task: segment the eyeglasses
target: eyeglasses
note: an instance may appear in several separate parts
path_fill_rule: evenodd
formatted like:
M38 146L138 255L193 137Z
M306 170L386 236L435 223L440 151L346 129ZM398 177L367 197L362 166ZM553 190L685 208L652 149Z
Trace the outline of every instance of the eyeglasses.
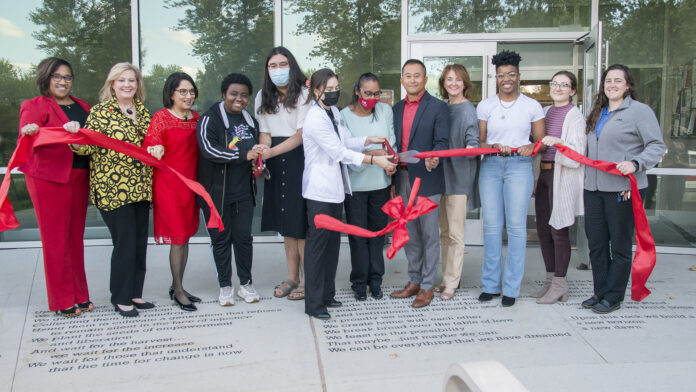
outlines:
M268 64L268 69L272 70L280 68L289 68L289 64L287 61L283 61L279 63L272 63Z
M549 87L552 89L557 89L566 90L571 88L571 85L567 83L559 83L555 82L551 81L553 82L549 82Z
M70 75L63 75L55 74L51 74L51 79L56 82L61 82L59 81L63 80L67 83L71 83L73 81L74 77Z
M511 78L509 79L514 79L520 74L516 72L509 72L507 73L499 73L495 75L498 80L503 80L507 77Z
M369 91L367 91L360 89L361 93L368 98L380 98L382 94L382 92L381 90L373 91L375 92Z
M181 97L185 97L188 95L192 95L190 96L194 97L197 95L195 90L193 89L188 90L184 89L176 89L178 90L173 90L176 91Z

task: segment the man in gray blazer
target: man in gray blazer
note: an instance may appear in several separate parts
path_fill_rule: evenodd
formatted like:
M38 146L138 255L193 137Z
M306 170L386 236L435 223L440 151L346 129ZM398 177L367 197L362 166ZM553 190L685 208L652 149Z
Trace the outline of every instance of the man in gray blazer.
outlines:
M393 107L394 119L394 128L398 147L401 151L414 150L423 151L444 150L449 148L450 117L447 104L431 96L425 89L427 79L425 66L420 60L407 60L402 68L401 82L408 95ZM440 245L438 220L439 208L407 224L410 241L404 247L409 264L408 271L410 280L404 289L391 293L392 298L405 298L417 295L411 306L418 308L429 305L433 297L433 291L437 269L440 262ZM422 178L419 194L439 203L441 195L445 190L444 174L438 158L429 158L415 163L400 163L396 177L397 192L407 202L415 178Z

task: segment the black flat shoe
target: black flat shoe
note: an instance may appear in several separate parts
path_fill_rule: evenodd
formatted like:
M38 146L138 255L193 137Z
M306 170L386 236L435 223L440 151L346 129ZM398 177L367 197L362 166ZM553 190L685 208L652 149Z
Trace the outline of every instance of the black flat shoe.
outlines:
M69 318L80 316L82 312L78 307L74 306L73 307L66 309L60 310L55 312L57 316L58 315Z
M342 307L342 302L338 301L334 298L333 298L325 304L327 307L332 308Z
M139 313L135 307L133 309L126 311L120 309L118 305L114 305L115 311L119 313L121 316L126 317L135 317L139 315Z
M501 302L503 307L510 307L514 305L516 300L516 298L511 297L503 296Z
M606 299L602 299L601 301L592 306L592 308L593 312L601 314L607 314L619 309L621 304L622 303L618 302L612 305Z
M500 295L500 293L494 294L483 292L482 292L478 298L479 301L481 302L485 302L490 301L495 297L501 296Z
M382 299L383 297L383 293L380 287L375 287L377 288L371 288L370 290L373 298L378 299Z
M92 302L90 301L86 301L88 302L78 303L77 306L82 312L89 312L93 310L94 310L94 306Z
M174 300L176 303L182 310L187 311L196 311L197 309L197 307L192 303L188 304L184 304L179 301L178 298L174 297Z
M325 321L325 320L329 320L331 317L329 313L327 312L325 313L324 313L313 314L309 315L317 319Z
M187 297L191 303L198 303L202 302L202 299L196 296L189 294L188 293ZM175 294L174 296L174 291L173 287L170 287L169 292L169 296L171 300L174 300Z
M133 302L134 307L138 309L145 310L154 308L155 306L153 303L149 302L145 302L141 303Z

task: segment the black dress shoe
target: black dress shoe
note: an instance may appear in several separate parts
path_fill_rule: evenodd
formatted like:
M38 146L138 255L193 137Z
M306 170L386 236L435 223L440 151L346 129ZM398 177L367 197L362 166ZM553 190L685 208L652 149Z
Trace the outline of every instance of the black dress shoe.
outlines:
M153 303L149 302L145 302L141 303L133 302L134 307L138 309L145 310L154 308L155 306Z
M322 320L329 320L331 317L329 313L327 312L325 313L311 314L311 316L317 319Z
M338 301L334 298L330 299L325 305L330 308L333 308L342 307L342 302Z
M174 297L174 300L176 303L182 310L187 311L195 311L198 309L197 308L193 303L185 304L181 303L178 299L179 298Z
M495 297L501 296L500 295L500 293L494 294L483 292L482 292L479 297L478 300L481 302L485 302L490 301Z
M602 299L601 301L597 303L593 306L592 307L593 312L601 314L605 314L610 313L620 308L620 302L618 302L612 305L606 299Z
M382 299L383 297L383 293L380 287L374 287L370 289L373 298L378 299Z
M514 305L516 300L516 298L505 296L503 296L501 302L503 307L510 307Z
M355 299L358 301L366 301L367 298L366 293L367 292L356 292L358 291L354 292Z
M120 309L118 305L114 305L115 309L115 311L119 313L121 316L126 317L135 317L139 315L139 313L135 307L132 309L127 311Z
M592 309L594 305L595 305L600 302L599 298L595 295L592 296L592 297L586 300L581 303L582 307L588 309Z

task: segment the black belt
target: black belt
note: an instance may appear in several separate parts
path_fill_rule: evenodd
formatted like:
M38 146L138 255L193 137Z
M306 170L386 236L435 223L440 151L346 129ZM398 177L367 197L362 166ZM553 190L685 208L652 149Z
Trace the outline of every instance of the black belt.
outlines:
M518 153L520 152L512 152L508 154L501 153L500 152L498 153L494 153L490 155L492 156L507 157L518 156L522 156Z

